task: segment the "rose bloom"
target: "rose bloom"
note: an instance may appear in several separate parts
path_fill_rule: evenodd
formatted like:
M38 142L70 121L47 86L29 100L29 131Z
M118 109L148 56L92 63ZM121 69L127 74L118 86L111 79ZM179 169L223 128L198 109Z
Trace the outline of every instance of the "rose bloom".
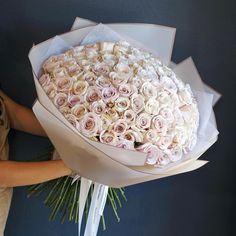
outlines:
M170 163L170 157L169 159L170 153L171 152L164 153L166 152L161 152L157 159L156 164L153 166L158 167L163 167Z
M55 68L59 68L63 63L63 59L61 57L57 56L53 56L48 59L46 61L43 66L44 71L47 72L52 73Z
M76 104L80 104L84 102L84 98L82 96L78 95L70 95L68 98L68 102L71 108L72 107L76 105Z
M167 148L172 144L172 140L171 136L161 136L158 140L156 144L161 150L169 149Z
M184 89L178 92L179 99L182 104L192 104L192 102L193 102L191 89L189 85L186 85Z
M113 130L117 135L118 136L124 134L128 127L127 122L126 124L125 120L121 119L118 119L113 125L112 130L113 128Z
M53 99L53 101L56 107L60 109L62 107L66 106L68 103L68 98L67 94L63 93L58 93L58 95L57 93Z
M117 112L113 107L112 109L108 109L105 114L108 118L109 119L114 122L115 121L119 118L119 116Z
M51 79L50 75L48 74L44 74L39 78L39 82L43 88L44 87L50 85Z
M153 129L150 129L145 133L144 138L144 142L155 143L156 143L159 137L157 131Z
M73 81L72 78L68 77L62 77L58 78L55 78L55 83L57 87L57 90L60 92L67 92L71 90L73 85Z
M71 114L71 108L68 106L64 106L66 107L62 107L59 109L61 113L65 116L66 115Z
M72 114L74 114L80 121L83 117L87 112L87 111L86 107L82 104L78 104L74 106L71 110Z
M157 115L159 111L159 103L156 99L152 97L153 98L148 98L150 99L146 102L145 109L146 112L152 115Z
M109 144L115 146L118 144L118 138L115 132L111 130L105 130L101 131L101 132L99 136L99 141L103 143Z
M164 108L162 108L159 113L168 123L170 123L174 122L174 116L171 109L166 107Z
M110 87L111 86L111 82L110 82L109 78L103 76L99 76L96 80L96 82L95 82L98 87L102 89L106 87Z
M161 152L158 148L158 147L150 143L146 143L142 145L135 149L138 151L142 151L141 152L147 153L146 165L147 164L152 165L156 164L158 158L161 154Z
M167 76L161 76L160 78L160 82L163 88L166 90L170 93L176 93L177 91L177 87L175 83L174 83L172 79Z
M133 129L129 129L121 136L125 139L133 142L143 142L143 137L142 133L138 131L134 131Z
M87 102L92 103L96 101L99 101L101 98L101 92L94 86L90 87L89 87L85 95L86 99Z
M139 130L144 130L148 129L151 125L151 116L149 114L145 113L141 113L137 116L136 120L136 124L135 122L137 128L141 129Z
M137 90L134 85L128 83L126 84L121 84L118 89L119 92L121 96L128 97L129 97L135 92L137 92Z
M79 129L79 123L77 119L77 117L76 117L72 114L65 114L65 117L69 122L71 124L77 129Z
M115 86L121 86L119 85L123 84L127 83L128 79L129 78L124 77L122 73L114 72L115 71L111 72L110 71L109 76L112 82Z
M114 108L119 112L123 112L129 108L130 104L130 100L126 97L119 97L115 100L115 104Z
M141 79L139 77L135 76L136 77L131 77L129 80L129 81L134 87L138 89L141 88L141 87L143 83Z
M146 99L150 98L151 97L156 97L157 95L157 91L155 87L149 82L145 82L142 86L141 88L141 92Z
M92 112L90 112L85 114L80 122L79 121L80 127L80 132L87 137L91 138L97 136L99 131L100 131L102 126L102 122L99 117L99 116Z
M143 96L139 94L133 94L131 97L131 106L134 112L138 113L143 110L144 106L145 105Z
M152 128L155 129L158 133L162 134L166 134L167 130L168 126L167 128L167 123L165 119L162 116L158 115L156 117L155 115L152 119Z
M96 81L97 77L93 72L86 72L82 77L83 80L87 81L89 85L94 85L95 81Z
M121 77L125 78L126 80L126 81L131 77L133 73L131 69L127 64L122 62L118 62L113 68L115 72L116 72L121 75Z
M123 119L128 123L126 124L133 125L135 123L136 115L136 113L132 110L126 110L123 115Z
M119 94L116 88L114 87L105 87L104 89L103 87L102 94L102 98L105 103L114 102L119 96Z
M79 95L83 95L85 94L87 90L89 85L86 81L80 81L82 80L75 82L73 85L73 93Z
M106 110L106 105L101 99L100 101L96 101L91 104L91 111L99 115L103 114Z
M170 148L171 155L169 155L169 159L173 162L179 161L182 157L183 153L181 148L178 146L173 147L171 150Z
M162 92L158 93L157 101L158 101L161 107L170 106L171 106L172 102L173 102L170 95L165 91L160 91Z
M60 68L56 68L53 70L53 74L54 78L64 77L68 77L68 74L65 68L63 67L58 67Z
M134 142L130 141L126 139L124 139L120 137L118 141L118 144L116 146L120 148L131 150L135 150L134 147Z
M95 74L99 75L103 74L101 75L108 75L110 71L109 66L104 63L101 63L99 62L95 64L93 70Z

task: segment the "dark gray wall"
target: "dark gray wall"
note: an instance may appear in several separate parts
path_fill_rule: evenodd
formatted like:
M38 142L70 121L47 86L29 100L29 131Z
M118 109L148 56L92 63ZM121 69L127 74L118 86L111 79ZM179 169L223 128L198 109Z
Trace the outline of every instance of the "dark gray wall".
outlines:
M33 43L38 43L51 37L69 30L75 17L79 16L99 22L140 22L161 24L176 27L177 32L174 50L172 59L177 63L191 55L196 63L203 80L223 94L223 97L215 109L220 134L218 142L205 153L201 158L211 161L208 165L194 172L150 182L127 188L127 196L129 201L120 212L121 222L117 225L109 207L105 210L108 228L107 232L99 232L99 235L162 236L200 236L217 236L236 235L234 224L235 220L235 164L235 115L236 63L236 27L235 14L236 6L235 1L225 0L168 0L164 1L154 0L125 0L105 0L101 1L89 0L49 0L30 0L6 1L0 0L1 11L0 18L0 51L1 73L0 80L6 93L19 102L30 107L36 97L30 66L27 56L29 50ZM26 188L15 188L12 206L6 230L6 236L54 236L76 235L78 227L70 222L62 225L58 222L51 223L47 221L49 210L43 206L41 198L26 199ZM10 158L14 160L24 160L32 158L40 154L49 144L47 139L35 137L19 132L11 131L10 140L11 149Z

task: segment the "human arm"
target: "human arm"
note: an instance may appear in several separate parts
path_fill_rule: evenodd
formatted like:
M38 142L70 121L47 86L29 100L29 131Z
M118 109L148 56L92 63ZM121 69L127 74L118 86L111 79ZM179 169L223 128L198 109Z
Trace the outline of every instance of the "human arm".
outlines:
M70 175L72 171L67 167L62 160L52 160L54 161L31 162L26 162L4 161L0 161L0 187L12 187L28 185L36 184L64 176Z
M10 98L1 90L0 91L0 95L4 100L4 102L10 122L11 128L15 129L29 133L36 135L42 136L46 136L46 134L31 109L25 107L15 102Z

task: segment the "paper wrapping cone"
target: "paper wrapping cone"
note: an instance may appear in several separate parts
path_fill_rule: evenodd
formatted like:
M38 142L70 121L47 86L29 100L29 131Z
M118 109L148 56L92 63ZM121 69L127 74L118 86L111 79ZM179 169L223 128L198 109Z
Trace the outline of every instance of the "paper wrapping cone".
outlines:
M125 186L164 177L196 169L207 163L204 161L198 161L196 160L216 139L217 134L215 132L203 148L194 156L187 160L185 160L178 164L165 169L151 168L145 165L146 155L143 153L123 149L92 141L84 137L76 130L73 127L56 108L47 96L40 85L37 78L40 74L42 64L48 56L48 50L53 39L50 39L33 47L29 54L39 101L35 103L33 109L39 121L45 130L61 157L69 167L76 171L82 176L97 182L110 186L116 187ZM171 55L174 39L175 29L167 27L144 24L111 24L110 27L121 34L127 35L143 43L150 41L149 46L151 50L162 54L163 59L166 63L170 62ZM85 36L92 30L94 26L90 26L83 28L74 30L60 36L60 38L66 41L69 45L73 46L78 45ZM139 34L144 31L147 34ZM154 40L158 37L158 43ZM165 42L169 43L163 44Z

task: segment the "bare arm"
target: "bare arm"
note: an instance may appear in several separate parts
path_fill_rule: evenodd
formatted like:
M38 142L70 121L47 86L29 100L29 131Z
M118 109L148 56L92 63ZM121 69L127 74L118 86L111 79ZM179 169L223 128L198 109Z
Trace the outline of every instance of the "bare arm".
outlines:
M0 96L4 99L4 103L6 107L7 113L10 120L11 127L18 130L33 134L35 135L46 136L45 132L39 123L31 109L25 107L15 102L0 90Z
M0 187L12 187L28 185L44 182L50 180L71 174L72 171L68 168L67 168L62 160L56 160L52 161L47 161L31 163L27 162L4 161L0 161Z

